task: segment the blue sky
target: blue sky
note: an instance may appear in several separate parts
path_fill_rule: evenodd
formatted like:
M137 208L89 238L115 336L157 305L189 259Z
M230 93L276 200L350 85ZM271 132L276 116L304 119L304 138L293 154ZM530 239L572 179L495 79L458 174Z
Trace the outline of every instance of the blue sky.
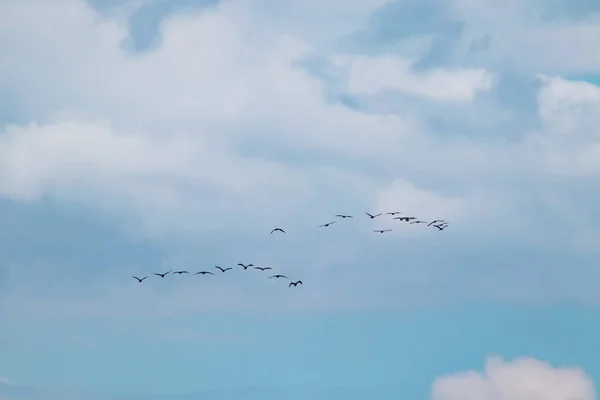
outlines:
M365 0L230 1L31 0L0 3L0 324L0 399L59 399L186 400L203 395L209 399L377 399L400 398L446 400L596 399L594 388L600 380L600 364L594 354L600 330L599 222L600 120L600 11L595 2L458 0L444 2ZM172 269L198 270L240 263L266 265L306 284L293 290L254 271L234 271L222 276L150 278L139 286L131 277ZM363 212L399 211L428 220L445 217L452 224L442 232L381 217L370 222ZM325 229L316 228L339 212L356 215ZM286 229L286 235L268 235L276 225ZM376 235L371 230L393 228L388 235Z

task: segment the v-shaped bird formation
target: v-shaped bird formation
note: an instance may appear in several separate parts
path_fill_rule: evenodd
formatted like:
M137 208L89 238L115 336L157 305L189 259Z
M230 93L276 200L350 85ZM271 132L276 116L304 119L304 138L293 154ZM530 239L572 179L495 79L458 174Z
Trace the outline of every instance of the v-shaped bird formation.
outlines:
M442 219L438 219L431 221L425 221L412 216L403 216L401 212L396 211L384 213L390 215L392 219L410 224L426 224L425 227L431 227L436 228L439 232L448 227L449 223ZM251 263L247 264L241 263L236 264L244 271L251 269L263 272L274 269L271 267L263 267L255 266ZM164 278L170 274L178 275L191 274L186 270L179 270L175 271L170 271L162 273L153 273L154 276ZM286 234L285 230L278 226L270 231L271 236L276 233L281 234ZM289 279L286 275L280 274L275 274L268 277L268 279ZM338 214L334 216L343 220L355 218L351 215L343 214ZM223 273L235 269L232 267L222 268L220 265L213 267ZM192 275L216 275L210 271L203 270L203 271L194 272ZM288 287L296 287L304 284L301 280L289 282ZM365 212L366 216L372 220L383 215L383 213L373 214ZM320 228L326 228L337 222L337 219L317 226ZM376 229L372 231L381 234L391 232L391 228L386 229ZM142 283L148 276L141 277L132 276L138 283Z

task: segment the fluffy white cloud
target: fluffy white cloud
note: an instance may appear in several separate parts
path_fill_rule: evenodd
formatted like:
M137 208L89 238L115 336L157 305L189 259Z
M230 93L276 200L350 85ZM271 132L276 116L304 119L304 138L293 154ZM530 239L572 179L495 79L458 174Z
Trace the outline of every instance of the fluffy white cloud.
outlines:
M162 45L154 51L131 55L120 46L128 33L123 19L102 16L80 0L63 0L40 15L37 1L1 4L5 32L0 38L7 55L0 82L13 93L28 124L6 127L0 138L0 193L15 199L34 199L46 195L77 200L121 215L134 214L152 231L196 231L189 221L212 210L212 214L232 213L232 220L251 211L255 217L276 219L285 213L306 216L316 198L337 194L349 206L398 208L420 203L417 211L428 215L450 213L454 218L469 217L476 228L484 229L493 214L517 212L519 200L511 197L511 182L557 175L579 177L600 173L597 138L592 128L597 122L598 87L546 76L538 98L541 129L512 144L490 143L482 138L443 138L427 124L426 101L471 104L477 93L492 89L492 72L479 68L437 69L415 73L410 69L413 61L393 56L374 57L328 54L328 58L344 71L348 90L358 96L393 90L424 97L425 103L387 115L369 114L327 101L324 83L293 64L314 51L313 44L266 28L264 4L256 10L236 0L204 11L173 16L161 25ZM420 176L425 180L431 202L413 190ZM577 133L578 140L569 142L556 131ZM441 193L456 185L450 200ZM368 2L359 6L370 8L381 4ZM206 226L217 227L217 221L205 221ZM364 174L367 167L377 174ZM316 155L318 163L308 164Z
M234 0L213 9L191 15L176 15L162 24L162 46L149 54L130 55L119 46L127 33L120 21L102 17L81 1L65 0L39 19L34 3L4 4L2 14L12 35L3 37L9 55L2 83L17 92L31 125L5 127L2 142L0 192L13 198L33 199L48 194L116 208L119 203L141 215L151 227L177 220L169 210L189 211L182 219L213 209L214 213L239 208L235 200L244 197L243 213L258 205L273 211L280 203L287 211L302 203L321 185L332 185L340 176L338 164L299 168L261 157L243 156L238 149L245 146L297 152L301 161L311 151L358 161L384 160L383 169L393 168L396 148L420 146L425 130L420 119L412 116L382 116L365 114L325 101L322 82L291 64L308 53L311 45L285 35L275 35L258 27L261 18ZM486 71L439 71L421 78L409 74L402 60L395 60L406 74L380 84L403 85L426 96L463 100L487 82ZM445 84L458 79L458 83L431 93L439 83ZM20 43L27 52L8 46L8 40ZM43 74L32 73L30 65L42 65ZM207 200L206 193L218 193L216 201ZM41 33L33 37L27 33L34 27ZM429 89L418 89L422 80ZM340 194L354 190L347 186Z
M0 45L3 55L0 84L18 111L15 123L0 128L0 196L29 201L47 197L83 203L117 216L125 223L133 219L145 235L175 234L195 239L229 229L241 235L284 223L291 232L315 226L337 212L401 210L427 219L440 217L449 220L467 242L486 236L552 240L562 246L586 243L599 232L590 215L600 194L592 193L583 200L573 198L571 185L582 185L600 173L599 141L595 129L598 122L598 86L545 75L538 98L538 129L514 132L516 140L488 136L486 131L474 136L451 134L430 122L429 107L443 107L455 112L469 110L502 83L501 64L475 62L470 66L413 71L413 58L328 53L315 39L282 23L275 30L267 2L223 1L219 6L189 14L177 14L162 22L160 47L140 54L130 54L122 46L128 32L125 18L98 14L82 0L62 0L51 3L34 0L25 2L0 2ZM329 98L328 85L294 63L312 54L331 61L340 74L334 76L358 101L390 92L412 95L405 108L387 104L392 111L382 112L348 107ZM289 299L289 306L335 302L322 289L301 300ZM330 249L300 263L307 269L336 261ZM383 4L379 0L348 3L354 16ZM241 302L248 297L234 289L217 287ZM185 294L175 294L162 300L168 309ZM297 5L306 15L318 2L307 1ZM432 231L405 229L399 233L413 236ZM576 200L578 223L574 223L569 210ZM469 18L468 10L456 8L464 20ZM488 26L504 33L503 22ZM562 233L546 231L549 223Z
M548 363L531 358L518 358L512 361L505 361L496 357L492 357L487 360L484 372L480 373L475 371L461 372L439 378L434 382L432 390L432 400L595 400L596 396L593 382L581 368L575 367L554 367Z

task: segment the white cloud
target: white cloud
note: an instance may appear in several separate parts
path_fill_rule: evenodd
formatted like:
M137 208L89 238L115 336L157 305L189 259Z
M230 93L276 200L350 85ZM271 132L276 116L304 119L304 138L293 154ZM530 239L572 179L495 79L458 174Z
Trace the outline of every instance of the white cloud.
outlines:
M370 95L386 90L394 90L414 95L427 97L438 100L471 102L478 91L488 91L492 87L493 78L491 73L483 69L459 69L455 70L437 69L419 73L411 71L414 61L388 55L369 58L362 56L351 57L349 61L348 88L351 94L364 95Z
M461 372L439 378L433 383L431 400L596 400L593 380L579 367L554 367L548 363L531 358L518 358L512 361L505 361L496 357L492 357L487 360L484 372L480 373L475 371Z
M534 74L539 72L552 73L570 73L574 74L595 73L600 65L600 54L593 50L600 39L600 14L591 12L584 18L574 20L563 14L558 18L552 19L548 18L548 10L552 8L554 2L534 1L506 1L500 2L492 0L452 0L447 8L450 16L463 25L463 34L450 52L453 63L472 63L489 68L502 68ZM489 34L491 39L489 48L474 55L469 52L471 41Z
M273 213L304 204L318 186L336 183L330 169L293 168L267 159L240 155L238 146L245 144L285 151L315 151L356 160L394 159L395 149L417 139L422 128L419 118L369 115L326 102L321 82L290 64L307 53L311 46L290 36L274 36L258 28L258 16L236 2L226 2L214 9L191 15L176 15L162 24L162 47L150 53L130 55L119 47L127 31L120 21L103 18L80 1L66 0L49 10L46 19L40 20L32 3L2 4L4 17L13 21L21 18L22 23L6 25L15 34L3 39L21 43L28 53L11 47L3 83L19 92L25 113L34 121L29 125L7 127L2 137L0 191L11 198L34 199L44 195L80 200L115 212L119 204L129 212L140 214L147 227L190 230L189 226L179 224L211 209L214 214L241 207L236 199L245 198L241 213L259 205ZM26 65L43 65L44 74L32 74ZM35 28L41 34L33 37L27 33ZM70 17L54 29L64 14ZM186 213L182 218L174 218L173 212Z
M135 214L148 230L196 233L193 219L210 211L215 215L232 212L232 223L240 214L263 218L282 216L284 212L305 216L325 189L355 199L353 205L372 203L372 208L420 205L416 211L425 216L451 213L444 218L468 218L481 230L489 221L485 219L499 212L518 213L509 183L532 176L590 176L600 172L593 126L597 118L597 86L547 77L539 94L539 115L544 128L511 145L489 144L486 140L449 137L443 139L427 125L421 105L390 115L368 114L325 101L324 83L291 64L312 51L313 44L264 28L264 15L237 1L225 2L218 7L188 15L178 14L161 24L162 46L145 54L131 55L119 47L128 32L122 20L99 16L82 1L65 0L49 9L41 20L35 3L1 3L7 34L0 37L7 54L1 84L15 91L30 124L5 128L0 140L0 193L15 199L35 199L45 195L78 200L120 215ZM348 68L348 88L358 94L372 94L389 88L440 101L471 104L478 92L490 90L494 74L481 68L472 68L411 72L412 61L392 56L373 57L329 54L339 67ZM567 143L551 133L560 128L565 132L578 132L579 144ZM426 202L416 188L417 177L431 178ZM291 153L299 160L294 164L269 159L280 152ZM387 179L354 171L373 164ZM311 167L306 161L316 153L331 158ZM457 185L449 199L435 182ZM204 228L222 226L215 220L204 221ZM32 73L30 65L42 66L40 73ZM243 150L254 147L258 155ZM28 34L34 28L40 35Z
M595 205L594 194L586 198L589 204L577 201L578 224L572 223L567 211L573 202L566 184L577 184L599 174L598 109L598 86L547 76L538 97L540 130L514 132L519 139L509 142L482 132L478 137L457 136L431 126L426 108L433 103L439 107L470 107L479 100L478 93L489 95L496 82L496 71L476 66L413 72L413 61L391 55L374 57L327 53L308 36L282 25L274 29L264 13L265 3L233 0L203 11L172 16L161 25L161 47L142 54L130 54L121 48L128 31L124 18L103 17L79 0L62 0L49 7L42 0L26 2L0 2L0 48L4 49L0 87L8 89L27 123L0 128L0 195L16 200L35 200L48 196L61 200L77 201L115 215L124 223L134 220L144 235L175 234L193 238L233 228L242 236L284 221L287 227L304 229L337 212L385 211L394 208L426 219L445 218L469 237L512 235L514 240L542 235L550 214L555 228L569 227L561 233L547 232L544 237L559 243L594 243L582 237L597 234L599 229L586 216ZM325 83L292 64L300 58L316 54L323 55L349 74L337 77L359 98L390 90L411 94L417 101L393 112L376 114L329 102ZM288 306L333 302L322 290L309 299L289 300ZM353 15L382 5L382 1L347 3ZM230 288L214 287L244 304L246 294ZM163 299L165 310L184 299L183 294ZM543 186L557 177L566 178L550 190ZM541 204L547 205L543 217L530 212ZM314 259L304 262L306 269L325 263ZM307 1L297 7L309 10L319 2ZM323 259L335 258L324 252Z

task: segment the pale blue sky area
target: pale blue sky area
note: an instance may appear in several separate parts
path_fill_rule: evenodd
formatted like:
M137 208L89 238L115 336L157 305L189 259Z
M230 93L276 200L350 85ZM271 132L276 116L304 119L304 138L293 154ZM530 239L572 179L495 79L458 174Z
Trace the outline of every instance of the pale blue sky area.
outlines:
M522 400L527 394L550 400L598 400L591 388L600 384L600 363L595 351L600 344L600 207L600 135L599 7L596 1L471 1L299 0L285 4L274 0L60 0L0 2L0 256L0 400L77 400L306 399ZM451 222L445 231L398 221L385 214L371 221L364 213L393 212ZM152 273L179 269L214 271L216 275L156 277ZM305 283L290 289L287 280L266 279L273 272ZM273 267L272 271L240 270L238 262ZM286 234L268 234L274 226L286 229ZM150 276L140 285L131 276ZM354 215L354 219L337 219L339 213ZM234 267L224 274L213 266ZM328 229L318 225L336 220Z

